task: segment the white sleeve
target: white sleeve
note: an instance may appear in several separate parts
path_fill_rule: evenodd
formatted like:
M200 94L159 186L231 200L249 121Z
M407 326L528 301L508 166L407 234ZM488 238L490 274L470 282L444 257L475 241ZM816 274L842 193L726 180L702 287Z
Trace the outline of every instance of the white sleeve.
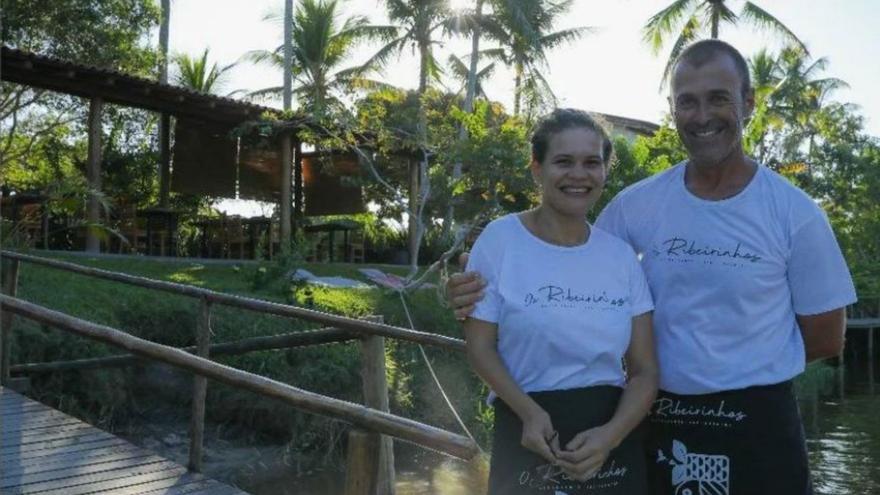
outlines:
M487 283L484 293L484 298L477 303L471 317L492 323L498 323L500 318L501 302L498 290L498 274L500 270L500 251L502 243L497 242L498 232L491 228L487 228L477 239L470 253L466 271L477 271Z
M630 299L631 316L634 317L653 310L654 307L652 295L641 265L633 252L630 257Z
M629 245L633 244L628 235L626 221L623 211L622 204L622 199L619 195L610 201L599 215L595 222L596 226L605 231L623 240Z
M787 276L795 313L801 315L813 315L844 307L855 302L857 298L850 273L829 223L823 212L819 210L815 215L795 232L791 241L791 252L788 264Z

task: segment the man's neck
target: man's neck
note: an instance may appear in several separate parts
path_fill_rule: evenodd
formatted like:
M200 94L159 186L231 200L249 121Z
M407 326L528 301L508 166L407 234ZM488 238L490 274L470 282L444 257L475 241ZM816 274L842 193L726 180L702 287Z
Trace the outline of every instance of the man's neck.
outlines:
M742 153L737 153L720 163L710 164L701 164L692 160L688 161L685 172L685 185L690 192L699 198L712 201L721 200L735 196L743 190L750 182L757 170L757 163Z

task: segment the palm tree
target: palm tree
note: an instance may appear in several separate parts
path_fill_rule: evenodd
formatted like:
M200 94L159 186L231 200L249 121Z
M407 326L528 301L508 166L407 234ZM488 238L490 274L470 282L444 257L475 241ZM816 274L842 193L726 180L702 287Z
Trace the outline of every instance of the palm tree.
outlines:
M461 85L456 91L457 95L464 93L465 99L463 105L464 110L470 112L473 108L473 100L478 97L484 99L488 98L484 86L485 82L495 73L496 65L492 63L478 70L472 71L470 65L466 65L462 59L455 55L450 55L447 62L449 72Z
M419 97L417 113L417 141L424 154L417 162L409 162L409 221L408 230L410 261L415 267L424 226L418 214L426 199L422 185L428 183L427 137L427 119L422 99L431 82L439 80L441 72L440 65L434 55L433 48L438 42L436 36L440 31L451 32L457 30L456 19L450 12L447 0L386 0L385 4L388 17L393 24L387 27L389 35L386 42L361 68L362 72L384 68L393 59L397 59L407 47L418 53L419 61L419 80L417 93Z
M350 17L339 22L341 8L339 0L303 0L297 3L291 28L292 62L291 71L295 87L293 91L306 109L314 113L324 112L332 107L342 107L337 95L360 86L376 86L380 84L361 77L361 69L344 69L340 67L347 59L360 41L371 39L386 39L394 30L386 26L374 26L369 24L366 18L360 16ZM262 50L246 53L245 58L258 63L266 63L284 69L283 45L272 51ZM283 85L257 90L250 95L257 97L278 96L283 93ZM271 15L268 20L277 19L277 15Z
M389 37L387 42L361 67L365 70L382 69L393 59L398 58L406 48L411 48L419 54L419 73L418 94L422 96L430 83L438 80L441 73L440 65L434 56L433 49L438 42L435 37L438 31L445 30L450 31L454 29L446 0L387 0L385 3L388 16L393 25L387 26Z
M749 60L750 70L756 94L756 109L749 125L755 155L759 160L766 161L774 160L778 162L804 161L808 170L813 157L816 138L820 133L816 126L823 114L836 105L829 105L828 98L835 90L848 87L846 82L837 78L818 76L828 67L828 61L825 57L813 60L798 47L787 47L776 58L763 50L759 52ZM767 136L774 138L767 144ZM776 152L771 158L771 150Z
M178 72L174 80L175 84L196 91L208 94L215 94L221 89L225 73L232 68L235 64L230 64L221 68L215 63L209 67L208 62L209 49L205 49L200 58L191 57L186 54L179 54L174 57L174 61L178 68Z
M529 107L529 114L544 102L555 102L555 96L544 75L547 65L546 55L548 51L579 39L586 34L593 32L594 28L584 26L551 32L556 21L569 10L575 0L564 0L556 2L545 0L501 0L494 3L494 15L484 22L486 35L500 44L500 48L483 51L484 55L501 61L506 65L514 68L514 115L519 115L524 99Z
M751 1L745 1L739 14L730 9L730 0L675 0L668 6L650 18L643 30L645 42L649 44L656 56L669 37L677 33L677 37L674 43L663 74L661 89L668 77L675 60L685 46L709 32L710 38L718 39L722 22L736 27L742 20L756 28L777 33L782 39L808 53L806 46L790 29L778 19Z
M805 52L795 47L783 49L778 58L776 68L776 77L778 81L774 96L773 108L792 128L784 147L792 152L806 140L807 146L807 165L812 160L816 137L819 133L815 125L817 115L826 109L829 95L840 89L848 88L848 84L841 79L830 77L819 77L820 73L827 69L829 62L824 56L813 61Z

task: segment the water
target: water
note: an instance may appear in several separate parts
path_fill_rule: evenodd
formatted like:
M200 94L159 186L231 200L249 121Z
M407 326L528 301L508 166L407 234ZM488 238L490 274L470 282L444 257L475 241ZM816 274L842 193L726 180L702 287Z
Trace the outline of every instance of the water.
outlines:
M845 366L838 368L827 365L814 366L798 383L798 396L806 433L816 495L880 495L880 378L880 359L869 361L864 357L860 360L850 359ZM464 463L404 446L404 452L398 452L397 495L471 495L484 493L488 474L488 466L485 459L470 463ZM303 478L266 481L258 486L242 487L257 495L327 495L343 493L343 472L336 471Z
M843 369L832 370L825 376L819 378L815 387L804 387L813 390L802 390L799 396L810 456L810 462L817 495L861 495L880 494L880 399L880 384L877 379L880 374L880 360L869 361L865 359L848 362Z

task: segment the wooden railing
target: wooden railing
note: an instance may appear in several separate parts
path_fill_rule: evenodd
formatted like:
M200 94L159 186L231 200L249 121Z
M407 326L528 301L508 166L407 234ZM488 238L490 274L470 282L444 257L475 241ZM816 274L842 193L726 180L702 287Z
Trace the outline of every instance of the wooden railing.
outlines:
M11 372L32 373L127 365L139 359L162 362L194 373L189 468L195 471L201 471L207 378L282 401L298 409L350 423L356 427L349 435L346 495L393 493L393 453L390 436L463 459L471 459L478 451L477 445L469 438L389 413L385 369L384 336L460 352L464 350L464 341L454 338L387 325L379 321L358 320L297 307L233 295L185 285L155 280L3 250L0 254L4 262L0 304L0 383L7 384ZM144 340L117 329L83 320L16 298L19 268L23 261L73 273L196 298L199 305L196 346L180 349ZM307 391L264 377L208 360L209 355L240 354L257 350L279 349L354 340L359 338L361 347L364 406ZM9 339L13 314L126 350L129 354L70 361L11 365ZM303 319L328 326L318 330L246 339L230 343L210 344L211 313L214 303L285 317Z

